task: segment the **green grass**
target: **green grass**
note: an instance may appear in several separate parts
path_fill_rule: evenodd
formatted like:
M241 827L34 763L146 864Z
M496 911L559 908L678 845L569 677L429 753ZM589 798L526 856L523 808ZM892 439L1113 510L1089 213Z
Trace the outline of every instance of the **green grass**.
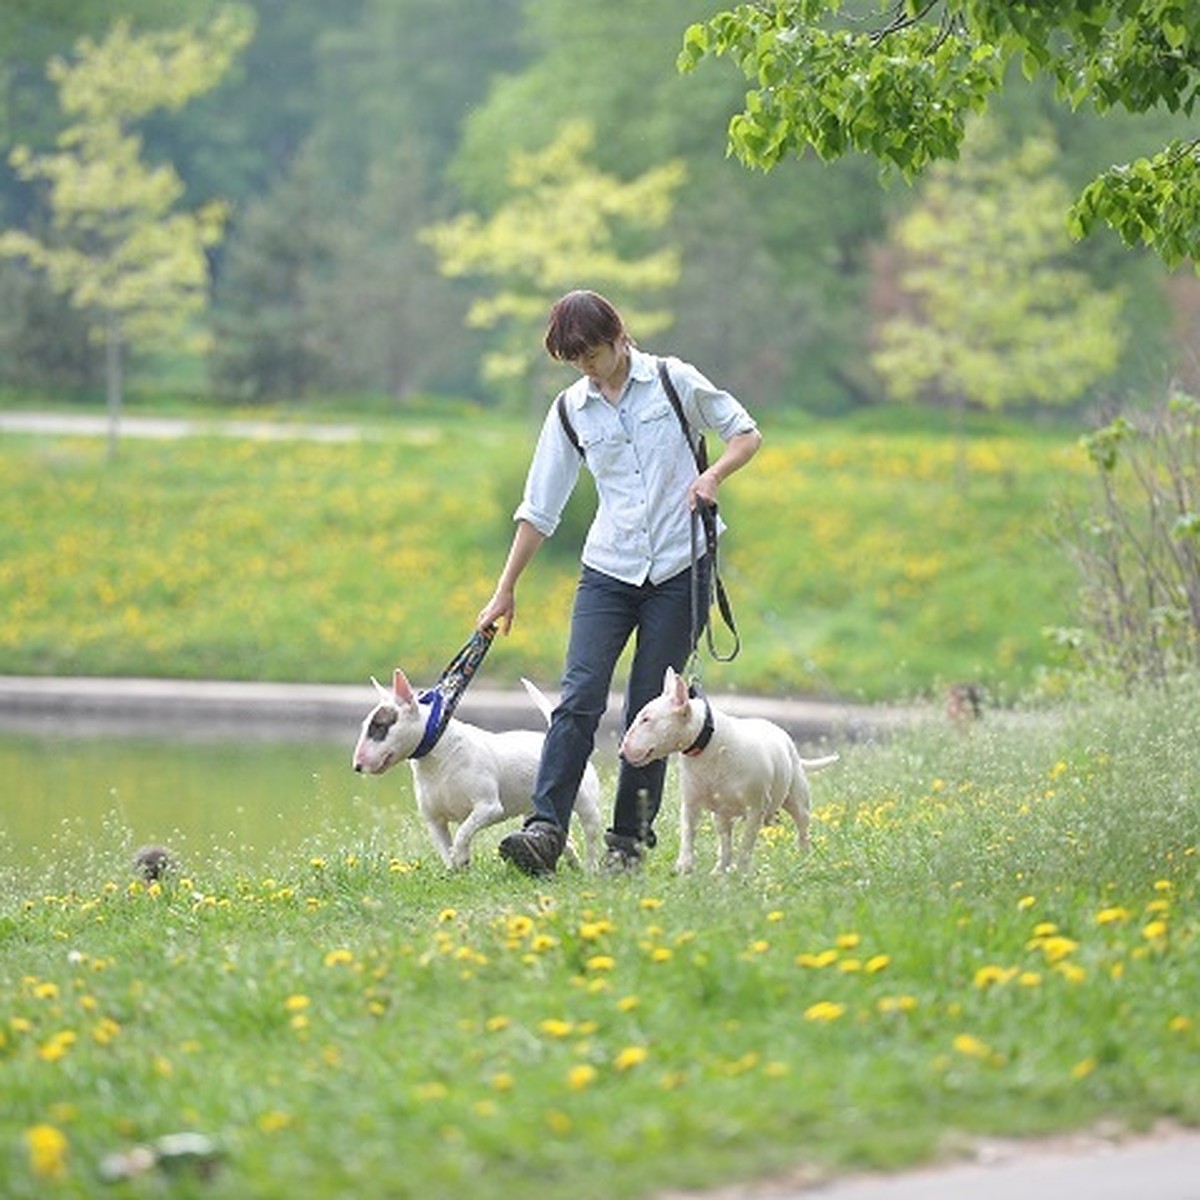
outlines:
M185 1129L217 1139L223 1164L207 1182L180 1175L173 1196L634 1197L737 1180L803 1164L829 1171L919 1163L972 1135L1022 1135L1078 1128L1105 1117L1136 1130L1164 1117L1200 1123L1200 955L1196 860L1200 839L1200 695L1193 685L1168 696L1080 701L1058 712L992 716L965 736L929 726L878 746L846 746L842 763L814 778L814 849L801 858L787 825L768 828L749 878L675 877L669 870L677 845L674 782L662 817L662 844L641 876L607 880L570 872L536 883L505 870L485 837L469 874L443 872L412 815L399 829L332 823L307 846L242 858L228 843L190 855L161 887L132 880L119 828L79 856L54 855L5 876L0 888L0 1171L8 1197L160 1194L157 1178L112 1191L97 1183L97 1164L109 1153ZM716 851L707 826L698 849L705 864ZM30 1135L46 1155L31 1159Z
M0 436L0 673L102 674L357 682L402 663L415 680L429 680L466 639L502 565L533 435L526 424L490 414L429 405L418 415L372 424L362 444L269 443L203 438L174 443L124 440L116 463L105 462L103 441ZM745 649L734 665L707 667L712 689L884 699L934 693L948 682L975 679L1005 698L1025 692L1055 666L1044 628L1070 623L1075 579L1045 536L1052 502L1084 483L1069 433L989 424L969 440L967 485L957 486L955 440L929 417L899 422L889 413L880 423L766 423L767 444L754 462L722 490L722 507L730 526L722 561ZM522 673L552 684L559 671L583 517L577 505L564 532L549 542L522 581L518 624L492 652L484 671L491 683L514 682Z

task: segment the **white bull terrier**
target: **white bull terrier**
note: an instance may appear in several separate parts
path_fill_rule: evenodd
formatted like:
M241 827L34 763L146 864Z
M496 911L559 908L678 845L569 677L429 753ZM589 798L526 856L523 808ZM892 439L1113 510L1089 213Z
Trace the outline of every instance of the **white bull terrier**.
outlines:
M406 758L410 763L418 808L446 867L460 869L469 866L471 841L480 830L504 820L529 814L544 736L533 729L492 733L452 717L431 748L422 749L431 737L431 709L414 692L402 670L396 668L391 692L372 677L380 701L364 720L351 762L355 771L378 776ZM593 765L588 763L574 809L583 827L588 868L596 868L603 835L599 780ZM551 709L546 697L528 680L521 681L548 723ZM578 866L578 857L569 842L565 851L569 861ZM458 824L453 838L449 827Z
M662 694L645 705L624 734L619 753L635 767L680 751L681 843L675 870L681 874L693 870L696 823L703 810L712 812L719 839L719 855L713 874L749 868L760 827L782 808L788 812L796 824L800 849L807 848L810 799L806 770L821 769L839 760L836 754L812 760L802 759L786 731L762 718L739 718L713 712L707 698L692 697L684 680L668 666ZM732 847L733 823L744 817L744 827L736 859Z

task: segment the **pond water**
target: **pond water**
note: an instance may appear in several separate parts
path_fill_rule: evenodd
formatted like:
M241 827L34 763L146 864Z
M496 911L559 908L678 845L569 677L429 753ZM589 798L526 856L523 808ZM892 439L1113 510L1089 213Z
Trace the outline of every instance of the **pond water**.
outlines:
M38 733L0 733L0 871L14 879L36 871L70 879L71 863L111 870L115 879L129 878L132 854L148 842L167 845L185 869L189 860L218 853L252 865L286 862L311 844L314 853L335 853L338 845L395 841L398 852L429 853L412 838L421 832L415 813L410 771L404 765L379 778L357 776L350 767L351 745L337 741L219 743L131 739L108 736L74 738Z

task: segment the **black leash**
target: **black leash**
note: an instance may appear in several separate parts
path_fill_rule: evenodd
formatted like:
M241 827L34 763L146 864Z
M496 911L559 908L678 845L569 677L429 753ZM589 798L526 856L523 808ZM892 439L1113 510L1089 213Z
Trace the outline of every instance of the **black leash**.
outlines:
M698 498L691 519L691 556L692 568L691 591L691 626L692 664L697 659L700 634L702 627L710 655L718 662L732 662L740 651L741 642L729 599L719 569L719 542L717 526L717 505ZM715 595L719 612L733 638L733 647L726 655L719 652L716 647L712 621L709 613L701 614L699 530L703 531L706 552L709 560L712 592L709 596Z
M461 698L486 655L496 632L496 625L491 625L482 630L476 630L443 670L436 684L417 695L417 703L430 706L430 711L421 741L409 757L421 758L432 750L446 729Z

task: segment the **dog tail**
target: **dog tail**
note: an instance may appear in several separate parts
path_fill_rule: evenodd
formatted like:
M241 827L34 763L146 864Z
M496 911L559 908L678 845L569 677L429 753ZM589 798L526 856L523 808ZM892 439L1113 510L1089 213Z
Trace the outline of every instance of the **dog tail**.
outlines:
M840 757L836 752L827 756L815 759L806 759L801 757L800 761L806 771L813 771L820 770L833 764L839 761Z
M547 697L528 679L522 676L521 681L524 687L548 725L551 719L552 707Z

